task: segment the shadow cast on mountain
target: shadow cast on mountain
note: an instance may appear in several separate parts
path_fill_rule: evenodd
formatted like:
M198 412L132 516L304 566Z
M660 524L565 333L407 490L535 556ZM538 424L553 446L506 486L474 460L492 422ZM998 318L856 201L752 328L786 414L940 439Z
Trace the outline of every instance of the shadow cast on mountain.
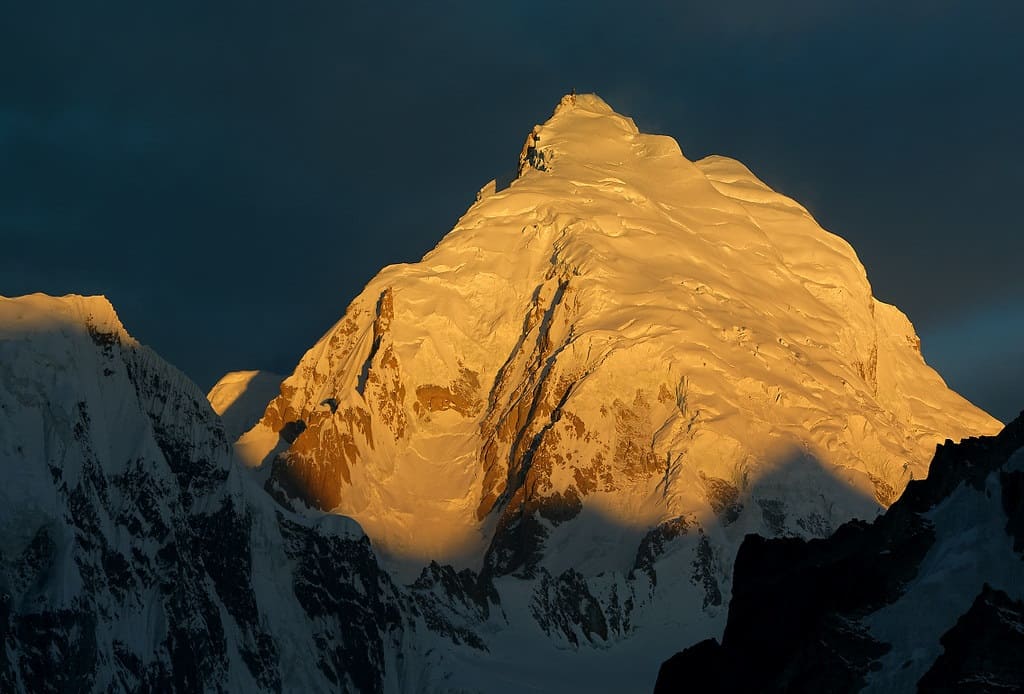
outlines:
M867 476L862 473L831 467L803 447L787 445L757 466L756 470L733 475L728 480L701 470L697 461L690 470L683 470L674 484L692 484L693 490L707 502L655 525L640 523L626 516L629 510L617 511L613 505L601 503L603 499L614 498L615 491L585 496L557 492L545 497L538 494L510 515L513 521L497 529L487 555L502 554L485 562L496 575L526 574L546 556L544 549L548 539L563 525L584 522L593 536L636 535L640 545L644 536L664 528L662 543L669 539L666 534L681 535L684 527L699 527L707 534L741 537L754 531L769 536L826 537L842 522L854 517L873 518L883 508L871 493ZM619 561L617 569L628 570L629 566ZM862 484L850 483L859 476Z
M751 474L745 481L744 499L754 506L752 510L760 515L765 532L757 533L769 536L827 537L841 524L852 518L873 518L883 510L876 488L868 474L851 468L837 467L824 462L809 449L791 443L776 452L762 465L759 472Z
M506 522L497 524L483 557L475 561L465 555L465 546L453 547L451 552L427 558L404 556L391 550L391 561L421 559L464 568L475 564L486 579L503 576L533 579L541 566L557 574L570 567L586 576L613 570L628 576L644 570L657 583L657 563L673 541L688 535L708 538L700 542L708 562L730 565L743 536L753 533L771 537L827 538L840 524L852 518L874 518L883 507L867 490L867 476L827 465L805 448L795 445L783 447L757 467L758 472L749 472L726 479L702 472L697 465L684 476L707 503L656 523L639 522L607 501L614 500L615 491L585 496L574 493L535 494L513 511L495 510ZM278 455L268 461L273 467L265 488L284 506L294 510L297 499L308 507L320 482L288 462L286 456ZM280 443L286 446L302 431L302 422L293 422L279 433ZM709 577L705 579L711 604L721 604L726 596L713 597L723 581ZM862 485L851 484L850 476L862 476ZM713 557L707 548L714 547Z
M634 521L615 508L601 505L601 494L583 498L580 506L566 505L563 496L552 496L552 504L537 503L515 516L515 521L497 530L488 549L481 580L488 582L504 577L536 582L535 618L547 633L560 632L573 647L618 640L635 634L633 609L643 601L652 606L669 595L692 592L692 602L678 622L691 625L690 631L680 630L679 641L651 643L660 661L681 648L718 633L732 584L732 566L737 548L746 536L758 533L771 537L826 537L840 524L854 517L873 518L881 508L864 478L861 485L850 484L848 470L832 468L801 447L787 447L761 466L762 474L729 481L691 470L689 476L707 503L655 524ZM651 665L652 684L657 665Z

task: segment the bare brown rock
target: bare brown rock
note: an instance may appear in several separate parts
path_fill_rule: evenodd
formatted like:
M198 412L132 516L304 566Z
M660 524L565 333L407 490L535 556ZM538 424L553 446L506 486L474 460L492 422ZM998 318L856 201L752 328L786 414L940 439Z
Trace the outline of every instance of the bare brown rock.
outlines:
M664 470L662 463L651 447L653 433L650 421L650 407L643 392L638 390L631 407L617 399L612 403L615 420L615 441L614 458L617 465L621 466L631 478L645 477Z
M431 384L420 385L416 389L417 403L420 407L416 410L423 413L441 411L452 409L464 417L472 417L478 414L482 406L479 394L480 386L478 373L463 367L460 371L459 377L447 386L442 386Z

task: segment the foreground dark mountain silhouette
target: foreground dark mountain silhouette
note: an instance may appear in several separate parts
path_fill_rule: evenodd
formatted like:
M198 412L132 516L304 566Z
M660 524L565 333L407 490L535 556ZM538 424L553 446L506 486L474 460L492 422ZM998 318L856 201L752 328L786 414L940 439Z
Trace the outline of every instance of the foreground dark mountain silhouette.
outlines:
M840 527L830 538L817 540L747 538L738 551L728 621L720 644L710 638L669 659L661 668L655 692L853 692L999 692L1024 691L1024 493L1024 413L996 436L972 438L939 446L926 479L910 482L900 499L872 523L853 521Z
M549 122L532 129L521 154L519 176L503 191L489 183L452 231L421 262L384 268L281 384L254 372L232 374L210 393L219 419L194 384L131 338L104 298L30 296L0 301L0 597L0 688L9 690L478 691L650 691L660 662L680 648L722 632L736 549L747 534L823 538L852 517L871 518L896 498L908 480L923 477L933 446L945 438L995 431L999 424L956 394L922 360L912 325L896 308L876 300L852 247L821 228L801 205L771 190L740 163L717 156L691 163L669 137L646 135L593 94L563 98ZM228 435L257 421L233 446Z

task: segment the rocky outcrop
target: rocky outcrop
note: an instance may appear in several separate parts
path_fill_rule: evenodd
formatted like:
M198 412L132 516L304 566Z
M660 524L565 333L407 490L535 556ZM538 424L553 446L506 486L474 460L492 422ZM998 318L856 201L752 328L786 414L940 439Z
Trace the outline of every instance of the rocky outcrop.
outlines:
M994 437L980 437L939 446L926 479L911 482L898 501L873 523L855 521L842 525L831 537L822 540L776 539L748 536L737 555L728 621L720 644L711 638L665 661L660 671L656 691L877 691L1015 691L1024 687L1020 656L1024 554L1015 534L1020 522L1020 478L1024 457L1024 415Z
M985 584L969 610L957 620L956 625L940 639L944 651L918 683L918 691L924 694L1003 692L1019 691L1024 688L1024 660L1020 657L1024 649L1024 602L1010 599L1006 593Z

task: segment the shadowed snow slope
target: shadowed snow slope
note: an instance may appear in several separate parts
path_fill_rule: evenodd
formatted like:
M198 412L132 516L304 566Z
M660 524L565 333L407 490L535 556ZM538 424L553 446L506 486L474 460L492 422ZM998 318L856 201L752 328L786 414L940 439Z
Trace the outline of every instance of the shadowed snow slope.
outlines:
M509 594L526 591L536 623L574 648L613 642L654 643L667 613L692 641L721 629L735 550L745 534L825 536L850 517L871 517L894 500L910 479L923 477L937 441L995 432L1000 424L950 390L923 361L912 325L899 310L874 299L864 270L848 243L822 229L802 206L767 187L740 163L718 156L691 163L669 137L646 135L594 95L566 96L546 124L533 128L522 151L519 177L504 191L489 183L450 233L418 263L385 267L350 304L343 318L304 356L258 424L241 438L235 451L267 478L267 488L286 503L332 511L358 519L387 565L406 578L429 559L471 568ZM585 591L593 609L570 613L550 605Z

